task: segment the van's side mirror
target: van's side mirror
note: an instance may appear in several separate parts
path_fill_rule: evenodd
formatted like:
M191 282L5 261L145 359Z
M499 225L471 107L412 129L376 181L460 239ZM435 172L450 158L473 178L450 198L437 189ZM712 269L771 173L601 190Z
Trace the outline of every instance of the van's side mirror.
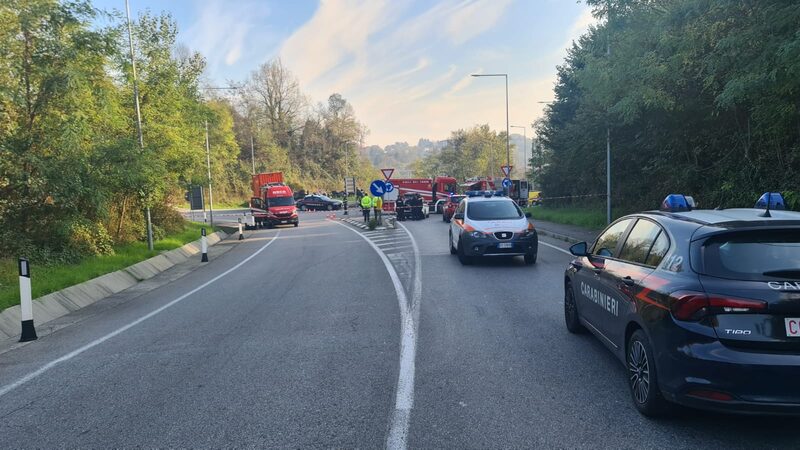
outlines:
M531 218L532 216L533 215L529 212L525 212L525 217L527 218Z
M588 246L586 242L581 242L573 245L569 248L570 253L575 256L588 256Z
M463 220L464 218L464 214L462 213L455 213L453 217L454 220Z

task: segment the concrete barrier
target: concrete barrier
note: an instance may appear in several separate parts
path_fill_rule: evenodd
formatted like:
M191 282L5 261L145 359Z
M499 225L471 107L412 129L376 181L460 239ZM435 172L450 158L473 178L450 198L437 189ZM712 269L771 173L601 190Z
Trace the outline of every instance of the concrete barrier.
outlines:
M33 301L33 317L37 325L45 323L90 305L104 298L122 291L142 281L150 278L200 253L199 240L163 253L128 267L43 296ZM20 333L21 310L19 305L0 311L0 339L15 337L19 337ZM207 236L208 246L213 245L228 237L228 233L220 231ZM36 283L35 274L31 282Z

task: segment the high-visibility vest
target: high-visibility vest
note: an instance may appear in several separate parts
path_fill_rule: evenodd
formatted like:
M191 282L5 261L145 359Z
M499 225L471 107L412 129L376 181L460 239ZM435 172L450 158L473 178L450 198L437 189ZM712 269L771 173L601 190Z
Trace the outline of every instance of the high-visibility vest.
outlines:
M381 197L374 197L373 202L373 207L376 208L381 209L383 205L383 202Z
M372 204L372 199L368 196L364 196L361 200L361 204L362 208L370 208Z

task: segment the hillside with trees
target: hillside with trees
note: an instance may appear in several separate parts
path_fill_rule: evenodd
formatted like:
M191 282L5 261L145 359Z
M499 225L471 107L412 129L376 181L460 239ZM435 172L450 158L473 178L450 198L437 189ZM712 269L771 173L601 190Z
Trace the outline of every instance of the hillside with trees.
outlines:
M797 209L800 176L800 3L784 0L725 2L702 0L586 0L603 22L574 43L558 73L554 102L548 107L544 120L537 123L537 132L546 148L543 181L547 196L563 196L605 193L606 132L611 133L612 199L616 214L654 207L668 192L692 195L705 207L750 206L765 190L782 191Z
M266 62L233 91L213 90L203 82L206 58L179 45L176 21L167 13L143 13L132 24L141 111L143 147L139 142L135 116L133 86L125 15L95 10L89 1L7 0L0 4L0 256L26 255L40 261L74 261L84 256L113 253L114 245L143 239L145 232L144 207L151 207L156 238L181 227L184 221L173 208L184 205L183 194L190 184L207 185L205 136L207 123L215 201L240 201L249 196L249 180L254 161L257 171L284 171L291 186L310 189L340 189L345 173L365 179L379 174L356 149L366 130L358 121L351 105L336 93L313 107L288 69L279 60ZM251 141L256 160L251 159Z

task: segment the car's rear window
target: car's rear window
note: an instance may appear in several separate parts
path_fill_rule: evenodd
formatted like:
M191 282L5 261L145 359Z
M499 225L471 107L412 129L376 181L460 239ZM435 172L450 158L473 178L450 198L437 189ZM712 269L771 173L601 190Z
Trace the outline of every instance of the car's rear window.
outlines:
M800 279L800 230L764 230L760 231L738 232L712 237L705 241L701 248L701 273L716 277L746 280L773 280Z
M472 220L505 220L518 219L523 217L522 212L513 201L505 201L500 200L496 201L485 201L470 203L467 209L467 217Z

